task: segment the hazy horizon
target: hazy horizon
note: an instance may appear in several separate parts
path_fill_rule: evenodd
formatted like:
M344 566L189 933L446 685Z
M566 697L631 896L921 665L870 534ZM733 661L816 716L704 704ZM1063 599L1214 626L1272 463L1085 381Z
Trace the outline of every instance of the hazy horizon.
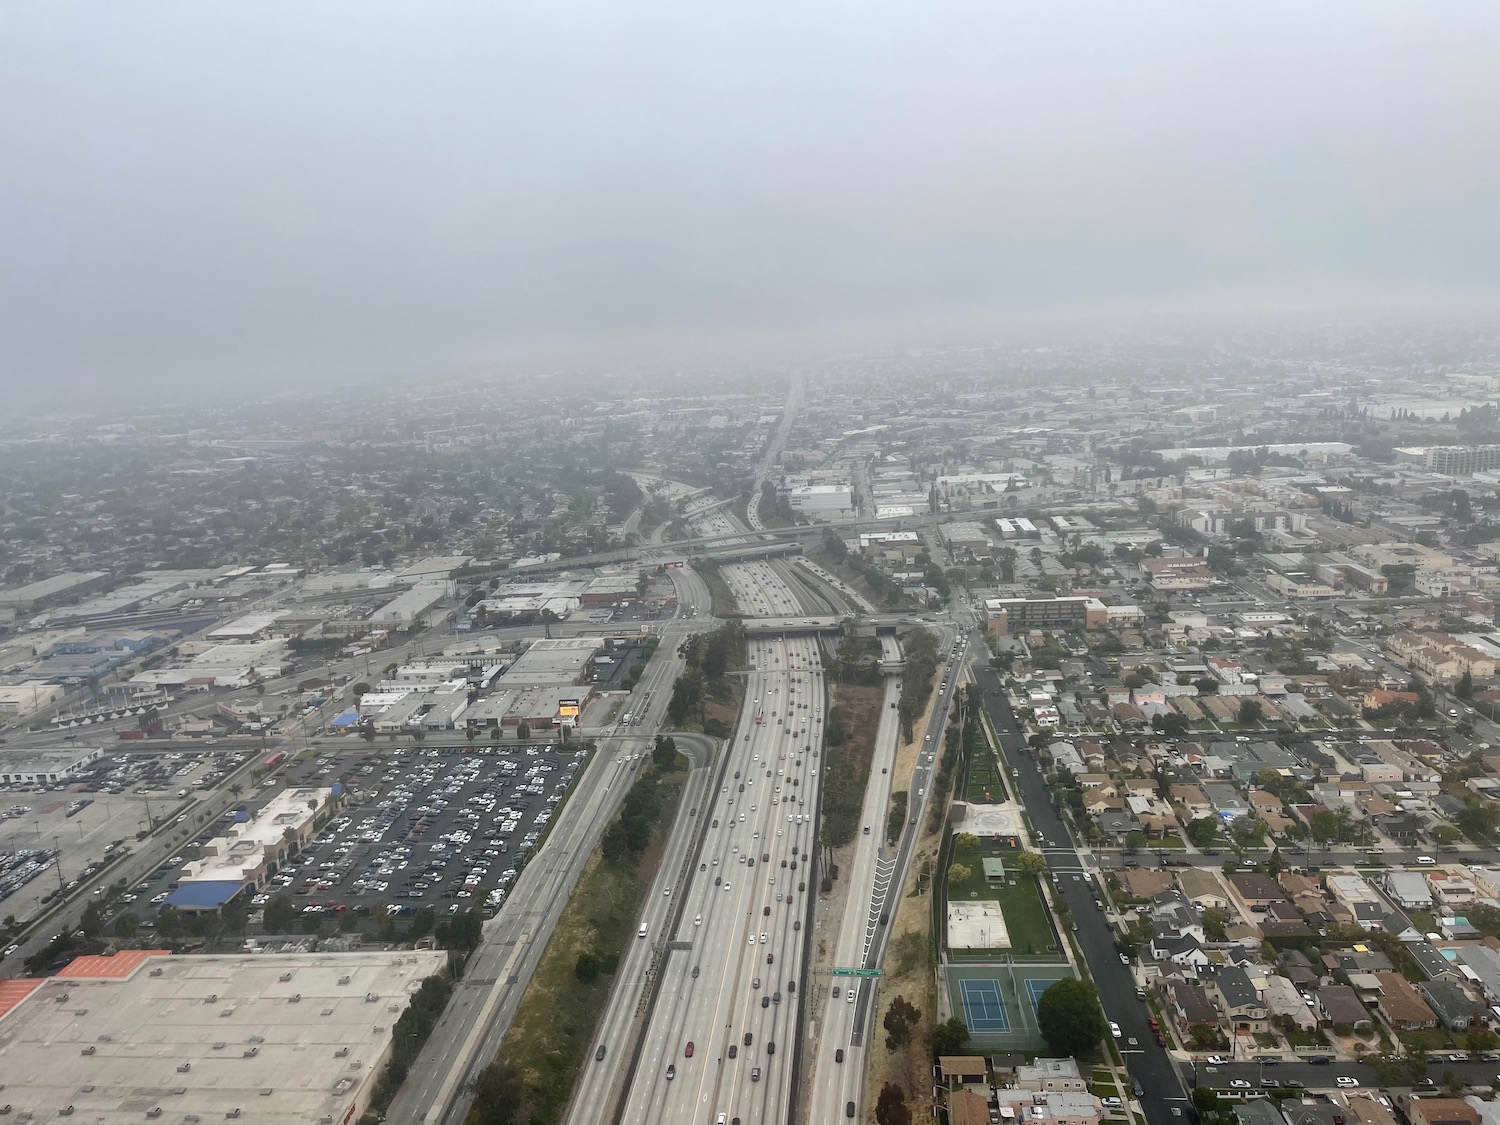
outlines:
M824 3L795 9L711 9L683 4L263 4L250 9L165 2L111 8L47 2L8 9L0 84L0 210L9 236L0 264L0 386L12 403L49 405L167 394L481 369L517 356L611 348L737 347L750 340L875 337L1048 313L1277 308L1500 308L1500 10L1491 4L1267 3L1237 12L1182 4L1037 6Z

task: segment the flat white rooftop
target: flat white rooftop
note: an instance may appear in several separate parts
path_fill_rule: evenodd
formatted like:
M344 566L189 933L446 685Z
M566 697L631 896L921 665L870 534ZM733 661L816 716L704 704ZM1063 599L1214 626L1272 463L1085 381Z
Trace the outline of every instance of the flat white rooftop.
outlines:
M331 1117L337 1123L362 1096L386 1054L394 1023L423 979L440 969L446 954L436 951L382 953L299 954L90 958L100 973L84 978L51 978L0 1019L0 1073L5 1076L4 1098L20 1121L53 1122L71 1105L78 1121L144 1121L157 1106L162 1122L220 1121L238 1108L242 1118L270 1125L304 1125ZM120 960L128 978L107 979L108 961Z

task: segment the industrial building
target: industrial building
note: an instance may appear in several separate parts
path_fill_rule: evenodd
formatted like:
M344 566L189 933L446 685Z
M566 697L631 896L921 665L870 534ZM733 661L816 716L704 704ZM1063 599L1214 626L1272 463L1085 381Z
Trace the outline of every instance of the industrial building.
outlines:
M97 590L109 582L110 576L106 571L66 572L19 587L0 591L0 607L24 611L35 609L68 597L76 597Z
M371 953L297 953L176 957L162 951L124 950L113 956L77 958L56 977L20 982L0 1008L5 1034L0 1040L0 1072L5 1075L4 1101L18 1120L50 1120L75 1114L80 1121L218 1121L239 1118L269 1125L305 1125L309 1122L352 1123L364 1109L389 1053L393 1028L423 980L442 969L446 953L430 950Z
M271 612L246 614L206 634L209 640L243 642L264 639L272 633L283 614Z
M582 684L590 681L596 656L606 646L602 637L575 637L536 640L499 679L498 686L505 688L551 685L558 686Z
M42 750L2 747L0 751L0 783L41 784L55 784L79 773L84 767L103 756L102 748L89 748L73 747L57 750Z
M854 503L852 488L846 484L810 484L787 490L786 500L793 513L800 514L813 522L842 520L853 515Z
M0 685L0 718L18 717L34 713L62 700L66 693L63 686L38 679L29 679L18 684Z
M373 625L388 628L407 628L424 625L427 617L451 593L451 584L447 582L422 582L388 602L372 614L370 620Z

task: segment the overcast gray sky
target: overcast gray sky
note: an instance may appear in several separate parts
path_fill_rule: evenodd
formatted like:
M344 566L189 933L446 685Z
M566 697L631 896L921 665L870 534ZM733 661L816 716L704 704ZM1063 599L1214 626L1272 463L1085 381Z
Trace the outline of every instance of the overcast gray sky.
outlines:
M1244 288L1291 295L1328 290L1493 292L1500 260L1500 3L1484 2L1015 2L487 2L90 3L38 0L0 8L0 381L13 392L78 397L110 385L141 389L452 369L532 346L636 331L705 333L938 313L1184 297Z

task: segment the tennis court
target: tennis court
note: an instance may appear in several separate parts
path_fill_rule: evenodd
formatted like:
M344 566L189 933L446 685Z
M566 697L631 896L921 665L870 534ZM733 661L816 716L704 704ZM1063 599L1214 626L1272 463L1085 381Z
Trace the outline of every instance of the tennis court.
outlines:
M945 973L951 1012L963 1017L969 1031L969 1046L977 1051L1039 1050L1046 1045L1040 1034L1036 1009L1042 995L1056 980L1073 977L1073 971L1065 964L1045 965L1007 960L986 965L947 965Z
M1012 1030L1005 1004L1001 995L998 981L991 979L966 979L959 982L966 1023L971 1032L979 1034L1007 1032ZM1028 986L1036 982L1027 981Z

